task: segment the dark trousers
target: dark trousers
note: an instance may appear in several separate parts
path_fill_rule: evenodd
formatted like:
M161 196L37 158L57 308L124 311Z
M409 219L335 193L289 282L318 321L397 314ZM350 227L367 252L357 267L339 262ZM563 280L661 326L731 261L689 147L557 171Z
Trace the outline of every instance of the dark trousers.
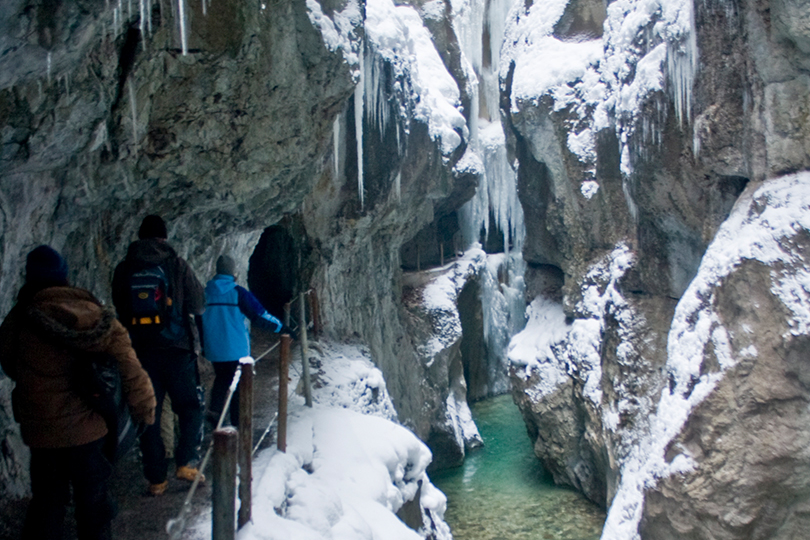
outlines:
M151 379L157 401L156 422L147 428L141 436L140 443L143 459L145 476L150 483L157 484L166 480L168 465L165 455L165 447L160 431L160 420L163 402L167 392L170 397L173 411L179 416L179 438L174 456L178 467L195 462L199 459L199 447L202 441L203 404L203 394L199 382L196 357L193 353L179 349L153 349L151 350L137 350L138 356Z
M238 361L222 361L212 362L215 373L215 379L212 387L210 410L216 416L215 423L221 414L226 400L230 385L233 379L235 373L239 368L239 362ZM231 425L235 426L239 426L239 393L238 386L232 397L229 414Z
M111 521L115 514L115 505L108 493L108 480L112 472L112 466L102 452L104 439L100 439L94 442L80 446L54 449L48 448L32 448L30 465L31 483L33 497L28 508L23 531L23 540L62 540L67 506L70 500L70 489L72 486L78 540L109 540L111 536Z

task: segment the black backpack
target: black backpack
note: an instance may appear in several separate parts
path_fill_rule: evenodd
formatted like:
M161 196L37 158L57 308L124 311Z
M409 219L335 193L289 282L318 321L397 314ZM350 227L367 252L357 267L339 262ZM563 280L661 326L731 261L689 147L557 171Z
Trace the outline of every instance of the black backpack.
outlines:
M75 353L72 372L72 387L89 406L104 419L108 429L103 450L108 459L113 463L125 455L134 445L145 429L144 425L134 423L123 393L120 374L116 358L106 353L83 353Z
M129 279L129 290L131 313L131 321L127 322L133 327L148 327L159 329L169 323L171 312L172 301L170 296L169 279L168 274L162 266L154 265L133 271Z

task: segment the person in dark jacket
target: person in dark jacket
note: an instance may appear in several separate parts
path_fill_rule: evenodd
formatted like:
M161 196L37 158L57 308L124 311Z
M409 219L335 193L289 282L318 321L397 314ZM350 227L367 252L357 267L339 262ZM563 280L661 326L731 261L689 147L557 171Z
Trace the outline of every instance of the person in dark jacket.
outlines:
M276 332L288 331L281 321L270 315L252 293L236 284L234 259L226 255L221 255L216 261L216 276L208 282L205 289L206 308L202 317L203 325L203 340L205 357L214 365L215 377L211 397L210 412L211 418L215 423L221 415L227 396L230 384L239 365L239 359L250 355L250 339L249 328L246 323L246 317L255 324L271 329ZM230 409L231 424L239 426L239 398L237 390L233 396Z
M203 288L188 264L167 242L167 229L163 219L155 215L145 216L138 233L140 239L130 244L126 258L116 267L112 285L113 301L120 320L128 327L136 352L153 383L158 404L156 414L159 419L166 392L170 396L172 408L179 418L179 436L175 452L176 478L192 482L198 473L199 447L202 441L203 399L197 367L196 346L196 325L191 323L191 317L202 314L204 307ZM170 312L162 324L138 325L138 319L133 312L132 277L135 272L159 267L168 281L168 290L163 292L170 300L167 305ZM159 422L146 429L141 438L144 472L149 484L149 493L156 496L164 493L168 486L168 464Z
M79 540L111 539L110 523L116 508L108 495L108 481L113 468L103 451L107 428L105 420L85 402L75 389L73 364L84 354L104 353L115 358L121 375L123 391L134 421L154 424L156 403L153 388L132 347L126 330L115 318L89 291L69 286L67 280L67 265L59 253L47 246L40 246L28 254L26 266L26 281L18 296L16 304L0 326L0 363L4 372L16 383L12 395L12 405L15 418L19 423L23 440L31 449L30 471L32 495L23 530L24 540L61 540L72 486Z

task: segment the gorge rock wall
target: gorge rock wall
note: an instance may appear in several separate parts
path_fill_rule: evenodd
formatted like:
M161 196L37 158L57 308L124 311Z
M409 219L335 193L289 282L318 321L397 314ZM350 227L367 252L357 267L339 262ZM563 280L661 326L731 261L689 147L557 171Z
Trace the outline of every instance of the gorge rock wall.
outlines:
M267 226L295 222L295 246L302 246L303 287L318 290L325 331L336 338L364 341L383 371L401 420L425 440L433 430L448 430L444 411L449 379L445 372L433 379L412 345L402 322L400 248L423 227L458 207L475 190L475 174L455 174L452 167L464 151L465 125L460 95L434 48L418 47L442 86L437 90L416 78L419 72L430 81L429 69L400 64L383 32L366 37L366 5L353 1L239 3L219 2L186 4L184 41L177 1L157 0L128 8L94 2L51 2L44 5L23 0L4 2L0 26L0 126L2 138L0 185L0 311L7 313L23 280L24 255L39 243L50 243L68 258L70 281L108 300L110 278L145 214L160 213L168 222L170 243L188 260L202 282L211 277L216 256L227 251L237 259L240 283L246 284L249 258ZM11 380L0 375L1 496L20 496L27 488L27 454L10 411ZM428 35L415 8L397 12L403 32L414 40ZM389 3L368 16L380 18L395 6Z
M502 107L515 157L527 227L525 251L530 306L528 328L512 341L512 389L535 443L535 451L559 483L575 486L609 511L603 539L660 538L800 538L809 498L799 484L810 463L801 443L810 435L805 418L810 395L804 381L809 365L795 355L807 338L806 313L810 301L802 258L806 238L807 176L792 173L810 168L804 114L808 97L807 8L794 1L617 1L609 3L570 0L517 8L509 21L501 69Z

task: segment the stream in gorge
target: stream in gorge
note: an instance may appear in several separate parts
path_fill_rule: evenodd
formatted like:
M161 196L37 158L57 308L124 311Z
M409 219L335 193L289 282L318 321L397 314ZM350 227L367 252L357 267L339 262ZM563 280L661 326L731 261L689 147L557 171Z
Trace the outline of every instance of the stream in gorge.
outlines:
M474 403L472 407L473 416L484 442L484 447L469 452L462 467L434 472L430 480L444 492L448 500L445 518L451 529L455 540L599 540L606 514L578 493L570 489L557 486L534 455L521 414L508 394Z

